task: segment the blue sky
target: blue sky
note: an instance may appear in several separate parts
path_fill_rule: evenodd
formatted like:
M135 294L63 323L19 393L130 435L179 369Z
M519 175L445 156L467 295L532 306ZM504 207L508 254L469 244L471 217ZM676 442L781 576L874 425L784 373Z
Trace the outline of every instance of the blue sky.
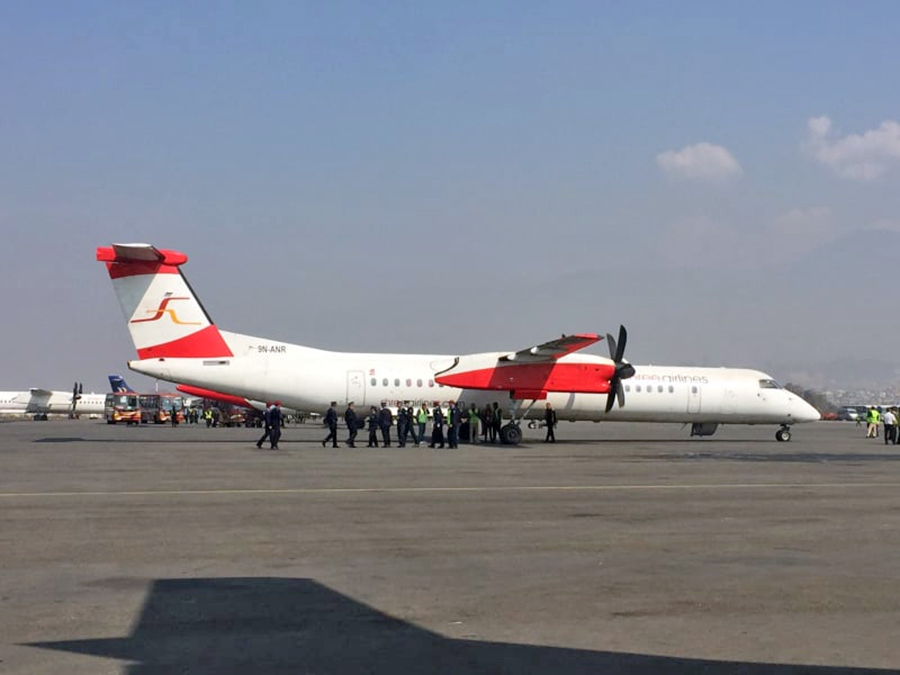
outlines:
M722 274L790 265L842 237L900 229L900 145L896 3L593 3L131 3L5 3L0 9L0 104L0 227L5 245L3 275L21 289L9 297L0 353L4 389L32 386L62 388L76 378L97 389L134 354L106 275L93 258L94 247L116 241L145 241L188 253L187 276L222 327L330 349L456 352L519 348L561 332L615 330L620 322L653 328L627 282L634 273ZM796 338L758 353L723 329L715 335L690 335L691 324L667 324L685 343L657 331L634 336L632 360L756 364L775 350L799 360ZM534 300L572 274L596 274L596 302L589 307L562 291L538 305ZM748 297L745 315L763 321L766 297ZM810 358L826 360L836 355L810 347Z

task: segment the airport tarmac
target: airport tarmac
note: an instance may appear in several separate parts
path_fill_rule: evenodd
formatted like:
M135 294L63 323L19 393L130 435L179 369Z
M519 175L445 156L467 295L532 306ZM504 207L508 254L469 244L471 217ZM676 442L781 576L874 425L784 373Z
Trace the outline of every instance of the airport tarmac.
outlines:
M560 423L557 444L542 444L543 430L526 430L522 447L460 445L459 450L322 448L320 425L288 426L278 451L255 449L256 429L134 427L67 421L0 423L0 673L578 673L895 673L900 666L900 448L864 438L863 428L839 422L796 426L792 443L775 442L775 427L725 427L711 438L689 439L687 430L675 425Z

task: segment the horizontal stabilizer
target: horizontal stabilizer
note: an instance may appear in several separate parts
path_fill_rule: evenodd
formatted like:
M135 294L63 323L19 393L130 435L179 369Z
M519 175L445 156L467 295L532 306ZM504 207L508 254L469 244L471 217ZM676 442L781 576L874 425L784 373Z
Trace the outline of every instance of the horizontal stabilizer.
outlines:
M158 249L150 244L133 243L129 244L114 244L110 247L97 247L96 256L98 261L111 263L146 262L177 266L187 263L188 258L184 253L163 249Z

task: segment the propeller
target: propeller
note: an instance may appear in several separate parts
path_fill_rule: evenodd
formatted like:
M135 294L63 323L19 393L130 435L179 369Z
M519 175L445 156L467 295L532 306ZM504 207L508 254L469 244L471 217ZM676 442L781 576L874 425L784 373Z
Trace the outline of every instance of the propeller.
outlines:
M627 338L627 332L624 325L620 325L618 343L610 333L606 335L610 353L610 357L616 367L610 382L610 388L606 405L606 413L610 412L617 398L619 407L623 407L625 402L624 391L622 380L632 377L635 373L634 367L623 359Z

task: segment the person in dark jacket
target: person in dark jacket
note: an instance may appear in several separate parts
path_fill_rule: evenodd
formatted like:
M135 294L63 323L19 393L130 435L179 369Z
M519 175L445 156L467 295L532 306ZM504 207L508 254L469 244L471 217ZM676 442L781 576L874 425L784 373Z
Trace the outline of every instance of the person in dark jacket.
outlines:
M325 447L328 441L332 440L332 447L337 448L338 446L337 432L338 420L338 416L335 408L337 404L335 401L332 401L324 417L324 422L329 429L329 434L322 442L322 446Z
M358 429L358 419L353 407L354 403L350 401L344 415L344 419L347 426L349 435L348 436L347 443L348 447L355 448L355 439Z
M458 448L459 433L459 429L461 425L461 413L455 401L449 401L448 420L448 443L450 448Z
M283 420L280 401L276 401L270 410L270 435L271 449L276 450L278 449L278 443L280 439Z
M557 416L550 403L546 402L545 419L545 423L547 430L544 442L556 442L554 430L557 423Z
M436 402L432 412L433 429L431 442L428 447L431 448L435 448L439 442L440 444L439 448L444 448L445 444L443 429L444 423L444 416L439 404Z
M390 432L393 421L393 416L390 410L386 406L386 402L382 402L380 414L380 426L382 434L383 444L384 447L390 447L391 442L390 437Z
M264 432L256 444L256 448L261 448L264 441L266 441L270 437L271 431L271 421L270 406L268 403L263 414L264 426Z
M378 442L377 433L380 427L380 417L378 408L372 405L367 419L368 429L368 447L378 447Z
M398 444L399 447L405 447L407 438L410 430L410 418L408 410L405 406L401 406L398 411L397 422Z

